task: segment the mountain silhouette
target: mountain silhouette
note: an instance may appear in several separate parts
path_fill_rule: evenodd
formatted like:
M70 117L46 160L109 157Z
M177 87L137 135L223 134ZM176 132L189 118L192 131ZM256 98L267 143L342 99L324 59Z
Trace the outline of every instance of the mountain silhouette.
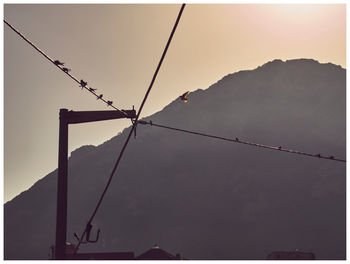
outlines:
M317 259L346 259L346 167L344 163L264 149L197 136L140 124L137 128L137 138L131 140L110 187L92 224L101 230L99 241L94 244L81 245L79 252L100 252L133 251L137 256L156 243L174 254L179 253L187 259L265 259L272 251L293 251L297 249L314 253ZM229 74L205 90L200 89L190 93L186 105L179 97L154 115L144 118L160 124L211 134L313 153L346 159L346 70L331 63L323 64L311 59L299 59L288 61L274 60L255 69ZM4 205L4 259L48 259L49 249L55 240L57 169ZM68 218L67 242L76 243L73 233L81 234L103 190L116 159L131 127L99 146L84 146L72 152L69 159Z

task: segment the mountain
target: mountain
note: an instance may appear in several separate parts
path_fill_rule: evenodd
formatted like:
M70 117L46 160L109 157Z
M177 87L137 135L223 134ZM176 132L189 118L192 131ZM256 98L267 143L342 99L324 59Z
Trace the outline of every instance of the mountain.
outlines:
M137 256L156 243L171 253L179 253L187 259L265 259L272 251L292 251L296 249L314 253L317 259L346 259L346 167L345 163L276 151L187 134L147 125L138 125L137 138L131 140L110 187L93 222L94 228L101 228L100 240L95 244L81 245L80 252L134 251ZM286 61L276 60L267 63L256 69L229 74L205 90L198 90L189 94L189 103L183 103L178 97L161 111L144 119L165 125L211 134L313 153L346 159L346 70L330 63L324 64L308 59ZM5 259L47 259L50 247L55 241L55 230L57 169L37 182L29 189L4 205L4 233ZM68 225L67 240L74 243L73 232L81 233L103 190L115 161L131 127L99 146L84 146L72 152L69 161Z

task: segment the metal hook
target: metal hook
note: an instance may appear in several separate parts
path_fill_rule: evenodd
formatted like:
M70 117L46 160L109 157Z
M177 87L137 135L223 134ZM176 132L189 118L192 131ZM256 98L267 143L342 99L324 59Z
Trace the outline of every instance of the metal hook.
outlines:
M98 229L96 239L94 240L90 240L90 235L92 227L92 226L90 222L88 222L86 228L86 241L92 243L93 243L97 242L99 237L100 231L100 229Z

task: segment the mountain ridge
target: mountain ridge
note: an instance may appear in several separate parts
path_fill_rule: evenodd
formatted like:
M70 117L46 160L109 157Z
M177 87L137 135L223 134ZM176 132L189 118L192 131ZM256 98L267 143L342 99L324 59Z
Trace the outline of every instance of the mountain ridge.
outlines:
M178 252L190 259L261 259L273 250L314 245L315 256L324 259L343 259L345 255L345 186L345 169L331 161L324 161L265 150L257 151L255 148L200 138L158 128L138 125L137 139L131 141L94 224L101 226L102 242L96 246L101 251L129 250L140 251L155 242L161 242L171 251ZM338 66L303 59L288 61L275 60L249 71L242 71L227 75L205 90L199 89L189 94L189 101L186 105L177 98L160 111L142 119L182 128L224 136L237 137L260 143L275 145L284 143L291 148L345 157L345 70ZM48 247L54 242L57 169L37 182L29 189L5 204L5 259L43 259L44 244ZM79 232L92 211L105 184L111 168L130 128L129 126L116 136L98 146L84 146L72 152L69 161L69 199L67 240L74 242L73 232ZM35 239L30 246L16 240L19 232L35 235ZM317 236L335 241L335 245L318 241ZM322 210L337 216L333 221ZM299 210L307 221L293 214ZM312 230L305 228L311 224L311 218L315 223ZM209 241L200 239L203 235L213 238ZM285 233L288 240L278 236L279 232ZM241 226L241 230L236 230L232 224ZM94 249L92 245L87 245L86 250ZM21 224L20 219L26 219L26 224ZM230 245L237 249L230 252ZM228 205L221 201L232 201ZM285 222L288 217L294 221ZM113 230L107 234L103 230ZM282 220L276 223L275 217ZM33 205L39 206L39 212ZM38 223L33 222L33 216Z

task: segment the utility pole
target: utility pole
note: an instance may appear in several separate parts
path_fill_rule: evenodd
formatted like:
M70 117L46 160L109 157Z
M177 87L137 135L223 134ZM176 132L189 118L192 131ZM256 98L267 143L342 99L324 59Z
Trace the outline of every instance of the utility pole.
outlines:
M55 254L55 259L61 260L65 259L66 243L67 215L67 186L68 180L67 176L68 166L68 159L67 161L68 153L68 124L67 119L68 109L60 109L59 137L59 146L58 169L57 196L57 202L56 225L56 231Z
M59 146L58 169L57 196L56 232L55 251L55 255L54 259L58 260L62 260L66 259L66 243L67 221L67 202L68 180L68 125L82 123L115 119L126 118L136 118L136 110L124 110L120 111L116 110L112 111L69 111L66 109L60 109L59 136Z

